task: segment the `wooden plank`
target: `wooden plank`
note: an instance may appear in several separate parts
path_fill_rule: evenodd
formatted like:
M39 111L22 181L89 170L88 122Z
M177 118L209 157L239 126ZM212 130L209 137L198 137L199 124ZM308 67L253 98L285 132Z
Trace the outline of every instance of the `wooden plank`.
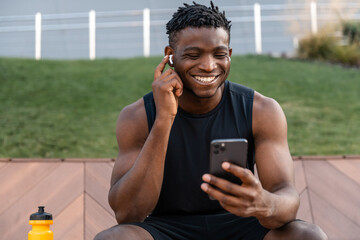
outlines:
M308 188L309 189L318 195L323 197L329 205L341 212L355 223L360 226L360 185L356 183L339 171L336 168L326 161L304 161L304 167L307 180ZM314 210L314 206L312 209Z
M46 199L42 200L48 202L48 207L54 210L54 214L58 214L61 211L70 203L82 193L84 192L84 168L83 164L75 163L63 163L54 175L49 181L57 182L56 183L55 187L48 187L49 191ZM37 188L32 191L37 193Z
M108 200L108 195L110 187L110 180L112 168L109 164L105 163L85 163L85 191L107 211L111 214L113 214L113 211L109 205Z
M30 229L28 225L28 219L30 215L37 210L37 206L41 205L46 206L45 210L56 216L80 195L84 190L84 171L83 164L75 163L63 163L54 171L33 187L32 190L27 193L2 213L0 217L0 222L2 237L5 239L23 239L26 234ZM27 184L26 181L21 184Z
M109 214L106 210L87 194L85 196L85 240L91 240L94 238L96 234L117 224L117 223L114 216Z
M64 161L67 162L111 162L114 160L110 158L65 158Z
M360 173L359 175L360 169L360 160L344 160L342 161L329 161L329 163L335 167L340 171L357 183L360 184Z
M81 193L78 198L68 205L64 210L54 217L54 223L51 228L54 233L54 240L77 240L84 239L84 193Z
M360 233L360 227L356 224L350 219L345 216L341 211L339 211L317 194L311 191L309 191L313 212L315 224L319 225L329 237L329 240L352 240L359 239ZM358 211L358 209L354 209L354 211Z
M96 162L91 161L67 162L43 162L38 159L34 162L0 162L0 211L0 226L1 238L8 239L26 239L27 232L32 228L28 224L28 216L37 210L37 205L45 205L47 211L54 215L55 221L52 229L55 234L55 239L83 239L85 234L85 239L92 239L95 234L116 224L112 211L108 206L107 199L110 177L114 162L110 161ZM297 189L302 190L300 210L297 217L307 221L311 222L310 208L314 210L314 221L322 227L326 232L330 231L331 235L330 239L343 240L358 239L360 224L359 220L360 208L360 179L358 175L360 168L360 159L355 157L342 159L334 156L334 160L323 161L307 159L306 161L298 160L294 161L295 182ZM66 217L76 215L77 222L68 221ZM79 209L86 209L86 213L79 218ZM306 174L301 176L301 166ZM308 181L309 193L306 187L306 181ZM85 198L85 205L81 198ZM86 175L83 167L86 166ZM83 185L86 178L86 187ZM85 188L89 195L84 193ZM311 201L308 201L308 194Z
M1 172L1 168L2 168L9 164L9 162L0 162L0 170ZM1 174L0 173L0 175L1 175ZM1 193L1 192L0 191L0 193ZM0 201L1 201L1 200L0 199Z
M0 170L0 189L0 217L5 210L11 206L9 205L15 204L22 196L28 192L48 175L54 171L60 166L59 163L41 163L37 162L31 163L16 163L12 162L7 164L2 168Z
M334 160L336 159L340 160L344 158L345 157L341 155L333 156L321 156L316 155L314 156L301 156L300 159L305 160L331 160L329 159Z
M304 172L303 165L302 161L295 161L294 163L294 167L295 185L296 189L299 194L303 192L305 190L306 186L306 181Z
M297 218L308 222L313 223L311 208L309 201L309 198L308 191L306 190L302 192L302 193L300 196L300 206L297 214Z
M360 160L360 155L345 155L344 158L347 159L353 159Z
M59 158L12 158L11 161L14 162L60 162L63 160Z

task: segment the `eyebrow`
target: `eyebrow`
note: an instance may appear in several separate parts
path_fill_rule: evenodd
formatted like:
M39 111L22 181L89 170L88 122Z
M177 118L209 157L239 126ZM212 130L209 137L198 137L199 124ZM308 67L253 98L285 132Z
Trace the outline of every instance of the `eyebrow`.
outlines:
M203 49L198 47L194 47L190 46L191 47L186 47L184 50L184 52L189 51L203 51ZM228 47L223 46L219 46L214 48L215 51L220 51L222 50L227 51L228 49Z

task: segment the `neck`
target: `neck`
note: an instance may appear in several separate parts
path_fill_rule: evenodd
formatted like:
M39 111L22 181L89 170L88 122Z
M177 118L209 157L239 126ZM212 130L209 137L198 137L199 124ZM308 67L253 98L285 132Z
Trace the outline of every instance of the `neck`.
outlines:
M225 86L224 82L218 89L214 95L208 98L201 98L195 95L195 94L188 90L184 89L183 93L179 99L179 105L181 109L191 114L204 114L209 112L215 108L220 102L221 101Z

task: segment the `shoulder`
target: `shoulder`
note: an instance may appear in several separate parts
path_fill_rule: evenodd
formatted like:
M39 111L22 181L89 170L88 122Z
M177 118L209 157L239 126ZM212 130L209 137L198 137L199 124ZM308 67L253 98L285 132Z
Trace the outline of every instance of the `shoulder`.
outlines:
M253 114L253 129L254 137L257 137L270 135L274 135L274 137L279 134L282 135L287 132L287 125L285 115L279 103L275 99L267 97L257 92L254 93Z
M148 133L148 126L146 113L144 105L144 100L141 98L135 102L123 108L120 113L117 121L116 132L118 143L120 148L123 147L130 147L134 145L141 146L145 141L147 137Z
M267 97L257 92L255 92L254 95L254 111L260 112L263 114L267 114L278 113L278 111L281 111L282 113L282 110L279 104L275 99Z
M230 93L232 94L239 95L249 98L253 98L254 96L254 90L246 86L236 83L229 81L228 82L229 87L228 88Z
M118 125L120 122L120 124L124 122L130 122L138 120L141 118L146 116L143 98L140 98L135 102L131 104L124 107L120 112L118 119Z

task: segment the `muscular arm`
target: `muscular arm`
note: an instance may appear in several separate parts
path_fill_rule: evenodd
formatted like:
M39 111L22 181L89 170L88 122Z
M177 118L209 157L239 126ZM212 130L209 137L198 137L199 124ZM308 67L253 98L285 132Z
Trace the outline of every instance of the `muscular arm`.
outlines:
M279 104L274 100L263 96L257 93L255 97L253 112L253 128L255 144L255 156L256 164L260 181L268 197L268 204L269 212L264 216L258 216L260 223L268 228L277 228L294 219L296 215L299 205L299 197L294 186L293 163L289 150L287 139L287 125L285 116Z
M243 181L242 185L238 185L231 183L226 180L207 174L203 175L203 180L208 183L202 184L201 188L215 199L228 211L236 215L246 217L252 216L256 217L263 226L272 229L278 228L295 218L299 205L299 198L293 184L293 164L287 142L287 126L284 114L278 103L274 100L255 93L253 111L253 132L255 144L255 156L256 164L260 181L253 175L251 171L232 164L226 163L222 165L224 169L238 177ZM226 193L221 192L210 186L215 185Z
M171 120L156 120L149 135L143 100L142 99L134 104L124 108L119 117L117 125L117 138L119 149L119 153L115 163L111 179L111 188L109 194L109 202L115 213L118 223L137 221L143 221L146 216L152 211L156 204L159 196L163 177L163 169L169 133L172 124Z
M162 73L168 60L167 55L155 70L154 81L152 85L157 114L152 129L148 133L148 126L144 104L142 99L123 109L120 114L117 124L117 138L119 149L119 153L115 163L111 179L111 186L109 194L109 203L115 213L118 223L134 222L143 221L148 214L154 209L158 200L162 184L165 158L171 128L177 112L178 98L182 93L182 83L179 77L172 69L168 69L166 72Z

